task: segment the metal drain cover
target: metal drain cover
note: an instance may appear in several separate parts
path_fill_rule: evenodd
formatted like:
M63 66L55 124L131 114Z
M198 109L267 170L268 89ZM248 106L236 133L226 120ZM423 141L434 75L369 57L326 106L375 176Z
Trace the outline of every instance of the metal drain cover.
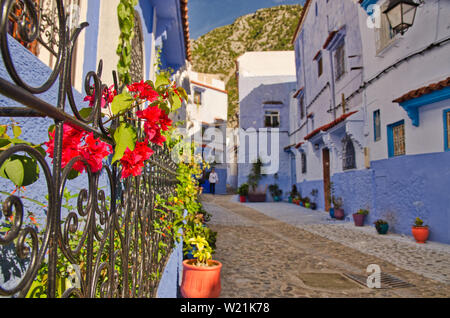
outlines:
M405 288L415 287L415 285L409 283L397 277L385 273L381 273L381 289ZM348 273L344 273L344 276L349 277L347 278L351 279L364 286L367 287L367 276Z

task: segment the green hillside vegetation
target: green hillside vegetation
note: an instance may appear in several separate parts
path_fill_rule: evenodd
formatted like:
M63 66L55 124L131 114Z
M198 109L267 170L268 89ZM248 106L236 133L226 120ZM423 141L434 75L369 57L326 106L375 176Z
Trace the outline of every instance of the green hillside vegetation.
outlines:
M235 61L239 56L248 51L281 51L294 49L291 43L298 21L302 9L301 5L282 5L270 8L261 9L252 14L243 16L235 20L233 24L217 28L202 36L192 42L192 62L194 71L203 73L222 74L229 94L228 120L231 127L237 127L238 95L237 81L235 75Z

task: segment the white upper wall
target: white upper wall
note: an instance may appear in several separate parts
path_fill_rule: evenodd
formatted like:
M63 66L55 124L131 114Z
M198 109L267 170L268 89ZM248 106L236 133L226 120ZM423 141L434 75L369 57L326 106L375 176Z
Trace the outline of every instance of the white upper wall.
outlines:
M237 59L239 67L239 74L244 77L269 76L296 76L295 57L295 51L270 51L268 52L247 52L245 53Z

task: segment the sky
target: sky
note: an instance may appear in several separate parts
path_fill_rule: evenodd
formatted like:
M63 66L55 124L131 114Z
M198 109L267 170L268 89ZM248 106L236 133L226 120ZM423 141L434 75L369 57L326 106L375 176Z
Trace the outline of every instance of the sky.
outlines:
M188 9L190 33L191 39L196 39L200 36L207 33L215 28L233 23L236 18L247 14L252 13L261 8L266 8L284 4L303 4L306 0L188 0Z

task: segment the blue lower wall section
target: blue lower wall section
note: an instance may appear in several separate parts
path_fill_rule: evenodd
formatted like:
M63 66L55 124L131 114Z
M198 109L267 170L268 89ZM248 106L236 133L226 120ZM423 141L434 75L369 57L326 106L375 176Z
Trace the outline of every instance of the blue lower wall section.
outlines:
M376 220L381 218L387 220L390 225L390 231L401 234L411 235L411 228L416 217L423 219L430 228L430 240L450 244L450 152L404 156L371 162L371 169L351 171L334 175L330 178L334 184L336 196L343 198L345 214L351 219L351 215L362 208L371 210L366 220L366 225L372 225ZM323 180L317 181L306 181L297 185L303 196L308 195L314 187L319 190L318 203L318 209L324 209L324 199Z
M222 169L216 168L215 170L218 176L219 180L219 181L216 185L215 194L225 194L227 193L227 189L226 185L227 181L227 169ZM203 188L203 193L211 193L210 190L210 184L208 180L207 180L201 185Z
M157 298L180 298L179 289L180 285L181 286L183 267L182 263L183 259L183 243L182 241L178 243L173 251L165 268L158 289L157 294Z

